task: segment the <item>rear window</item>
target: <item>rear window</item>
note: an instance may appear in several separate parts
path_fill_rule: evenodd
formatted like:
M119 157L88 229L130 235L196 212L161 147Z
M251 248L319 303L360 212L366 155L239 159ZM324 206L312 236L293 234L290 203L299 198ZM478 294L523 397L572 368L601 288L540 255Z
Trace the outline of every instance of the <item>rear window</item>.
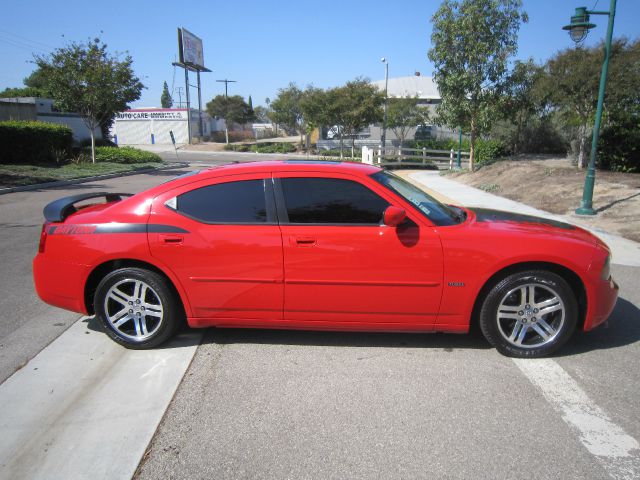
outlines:
M180 195L176 199L175 209L179 212L194 219L204 223L267 223L267 214L265 198L264 179L232 182L212 185L195 189Z

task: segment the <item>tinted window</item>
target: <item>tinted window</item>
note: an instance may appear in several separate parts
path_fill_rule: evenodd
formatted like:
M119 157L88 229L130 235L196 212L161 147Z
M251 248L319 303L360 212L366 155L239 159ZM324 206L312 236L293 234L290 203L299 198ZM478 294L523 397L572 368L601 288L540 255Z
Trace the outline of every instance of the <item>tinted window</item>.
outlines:
M246 223L267 222L267 216L263 180L249 180L218 184L200 188L187 192L177 197L177 210L197 220L208 223Z
M386 201L361 184L346 180L322 178L283 178L281 182L290 223L362 224L377 224L381 223L384 210L389 205Z
M401 178L386 171L382 171L370 176L374 180L403 197L417 207L419 211L432 221L436 226L446 226L456 224L463 220L462 211L456 212L450 207L441 203L423 191Z

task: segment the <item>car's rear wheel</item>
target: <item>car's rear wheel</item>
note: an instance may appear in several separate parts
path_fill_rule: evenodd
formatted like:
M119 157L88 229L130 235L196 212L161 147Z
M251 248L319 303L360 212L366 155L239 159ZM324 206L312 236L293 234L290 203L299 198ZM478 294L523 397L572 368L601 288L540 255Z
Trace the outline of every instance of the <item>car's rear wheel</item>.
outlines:
M512 274L496 283L485 298L480 314L480 327L487 340L499 351L507 356L530 358L545 356L557 350L570 338L575 329L577 318L577 302L572 289L562 277L552 272L541 270L532 270Z
M116 342L128 348L135 349L152 348L161 344L172 336L181 322L182 310L176 297L165 278L155 272L138 268L124 268L112 272L105 276L96 289L94 304L97 318L102 322L108 335Z

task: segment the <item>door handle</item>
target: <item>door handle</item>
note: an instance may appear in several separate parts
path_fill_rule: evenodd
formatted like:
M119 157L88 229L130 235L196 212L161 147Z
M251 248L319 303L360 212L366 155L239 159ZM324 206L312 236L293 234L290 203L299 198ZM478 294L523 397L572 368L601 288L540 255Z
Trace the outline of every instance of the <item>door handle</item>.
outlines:
M294 246L305 247L310 247L316 245L316 238L312 237L291 237L291 242Z
M182 235L170 234L160 234L160 239L163 244L170 245L178 245L183 243L183 241L184 237Z

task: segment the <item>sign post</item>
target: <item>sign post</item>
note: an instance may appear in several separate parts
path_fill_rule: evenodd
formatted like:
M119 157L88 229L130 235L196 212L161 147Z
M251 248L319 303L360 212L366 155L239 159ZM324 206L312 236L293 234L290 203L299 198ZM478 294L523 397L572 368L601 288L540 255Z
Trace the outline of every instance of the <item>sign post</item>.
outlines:
M189 91L190 87L188 71L194 71L197 75L198 104L199 126L199 134L201 138L204 134L202 115L200 72L212 72L204 66L203 44L201 39L184 28L178 28L179 61L172 64L185 69L185 83L187 104L188 116L188 133L189 145L192 140L190 105L190 96Z
M177 160L179 161L179 158L176 143L173 131L170 130L169 132L172 143L173 144Z

